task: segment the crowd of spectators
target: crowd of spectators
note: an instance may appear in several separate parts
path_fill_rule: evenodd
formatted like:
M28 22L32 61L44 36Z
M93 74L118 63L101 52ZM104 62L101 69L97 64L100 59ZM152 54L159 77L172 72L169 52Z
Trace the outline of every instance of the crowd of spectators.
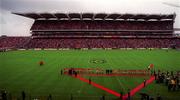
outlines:
M62 39L51 38L47 39L33 39L28 43L27 47L30 48L169 48L173 45L180 47L180 41L178 38L177 40L173 39L161 39L155 38L157 39L139 38L132 38L110 39L81 39L83 38L75 39Z
M40 97L36 96L38 97L31 96L29 93L28 95L26 91L22 91L21 94L22 95L16 96L17 95L10 93L12 92L5 90L7 89L1 89L0 92L0 100L53 100L52 97L52 96L50 93L48 96Z
M160 21L147 21L113 20L35 20L35 21L31 28L32 34L32 38L30 37L0 37L0 49L5 48L169 48L173 46L176 47L180 48L180 39L178 38L170 38L173 37L172 31L173 29L173 22L172 20ZM45 30L55 30L58 32L56 32L44 31ZM61 30L61 32L58 31ZM40 32L35 32L38 31Z
M171 48L173 47L180 48L180 39L178 38L139 38L133 37L135 38L113 38L115 37L107 38L51 38L35 38L33 39L29 37L1 37L0 40L0 47L1 49L6 48L72 48L70 49L77 48L90 48L88 49L95 48Z
M30 37L0 37L0 48L18 48L23 46L25 42L26 43L29 41Z
M131 31L133 32L126 31L128 32L34 32L33 31L32 36L40 37L44 36L49 37L47 36L52 37L58 37L62 36L60 37L67 36L73 36L71 37L76 36L85 36L83 37L88 36L103 36L101 37L106 36L113 36L111 37L118 36L147 36L145 37L149 36L153 36L164 37L171 37L174 35L170 32L171 33L166 32L162 33L156 32L137 32Z
M33 25L31 28L31 30L68 30L76 30L80 29L89 30L172 30L173 28L173 21L119 21L105 20L107 21L101 20L67 20L59 20L61 21L53 20L37 20Z

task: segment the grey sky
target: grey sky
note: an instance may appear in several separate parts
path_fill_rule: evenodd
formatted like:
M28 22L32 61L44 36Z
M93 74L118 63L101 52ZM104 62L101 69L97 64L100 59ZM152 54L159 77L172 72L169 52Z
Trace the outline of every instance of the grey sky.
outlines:
M180 28L180 22L177 21L180 20L180 8L176 7L172 7L164 4L162 3L165 2L176 5L180 5L180 0L0 0L0 35L28 36L30 35L29 30L34 20L27 18L11 14L11 12L62 12L66 13L71 12L91 12L96 13L100 12L111 13L131 13L135 14L139 13L152 14L171 14L175 12L177 14L176 18L175 27L176 27Z

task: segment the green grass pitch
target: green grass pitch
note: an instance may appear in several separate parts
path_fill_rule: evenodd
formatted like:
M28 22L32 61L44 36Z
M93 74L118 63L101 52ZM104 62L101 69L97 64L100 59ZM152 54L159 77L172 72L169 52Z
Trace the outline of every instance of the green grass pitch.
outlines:
M71 94L75 100L99 100L100 96L106 95L107 100L117 100L117 97L114 96L79 80L66 75L60 75L60 70L64 68L74 67L75 68L93 68L116 69L146 69L148 65L152 63L155 65L155 69L174 71L180 70L180 51L174 50L161 50L158 49L154 50L94 50L44 50L36 51L32 50L1 52L0 55L0 89L5 89L9 91L13 96L19 98L21 95L21 91L24 90L29 98L33 98L37 97L42 99L47 97L50 94L52 94L52 98L58 100L70 100ZM123 77L118 76L114 77L91 77L93 81L113 90L117 92L122 92L126 93L128 89L131 89L142 83L144 78L130 77ZM163 84L159 84L153 83L142 89L140 92L145 92L155 97L158 93L168 100L180 98L180 91L172 92L168 92L167 87ZM92 63L91 60L93 59L102 59L106 61L105 63ZM39 66L38 62L42 60L46 63L42 66ZM140 97L139 92L133 97L136 98Z

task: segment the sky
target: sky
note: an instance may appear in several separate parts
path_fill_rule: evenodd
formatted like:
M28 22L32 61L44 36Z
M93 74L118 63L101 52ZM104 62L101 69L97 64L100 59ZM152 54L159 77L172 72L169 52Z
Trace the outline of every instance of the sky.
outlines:
M0 0L0 37L1 35L14 36L30 36L30 29L34 21L33 19L15 15L10 12L20 12L24 13L31 12L42 13L47 12L52 13L59 12L68 13L72 12L81 13L85 12L96 13L117 13L124 14L128 13L137 14L171 14L176 13L176 17L174 25L175 28L180 28L180 0ZM167 5L167 4L176 5L176 7Z

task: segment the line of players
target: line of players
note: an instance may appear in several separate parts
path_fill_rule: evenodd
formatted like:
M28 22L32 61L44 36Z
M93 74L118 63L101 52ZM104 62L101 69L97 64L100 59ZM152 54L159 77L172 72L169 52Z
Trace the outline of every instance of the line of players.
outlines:
M100 69L85 69L71 68L67 68L63 70L61 70L61 74L66 74L73 75L82 74L80 75L84 74L88 74L101 75L105 74L108 75L122 75L120 74L125 75L149 75L151 74L149 70L124 70L110 69L104 69L106 70Z

